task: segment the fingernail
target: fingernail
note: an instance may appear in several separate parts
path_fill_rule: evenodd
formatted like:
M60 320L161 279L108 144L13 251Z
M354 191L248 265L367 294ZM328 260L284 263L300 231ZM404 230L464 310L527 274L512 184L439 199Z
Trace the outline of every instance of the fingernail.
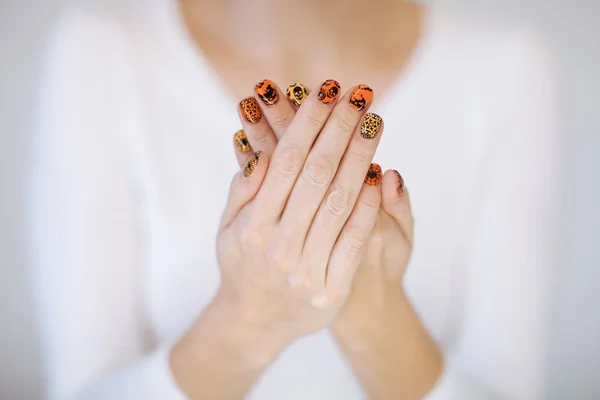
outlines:
M379 115L372 113L367 113L364 118L361 125L361 135L367 139L371 139L375 138L379 131L382 124L382 119Z
M351 105L355 110L359 111L363 109L371 103L373 95L373 91L368 85L360 84L352 93L349 101Z
M366 175L365 180L364 182L371 186L374 186L380 183L381 177L382 172L381 167L377 164L376 163L372 163Z
M330 79L324 82L321 86L318 95L318 99L324 104L328 105L333 103L339 94L340 90L340 85L336 80Z
M292 101L294 105L298 107L301 105L308 95L307 91L303 85L298 83L290 84L286 90L286 94L291 101Z
M273 105L277 103L279 99L279 95L274 84L271 80L265 79L255 85L255 91L264 104L269 105Z
M250 149L250 144L247 138L243 129L238 131L234 134L234 142L239 150L242 152L248 152Z
M405 188L404 180L401 175L397 170L394 170L397 176L397 192L399 196L402 196L404 194Z
M256 170L261 152L261 150L257 151L253 154L252 158L249 159L244 168L244 169L243 173L245 177L248 177Z
M251 123L255 123L259 122L262 116L262 113L256 99L252 97L249 97L242 100L239 105L242 113L246 120Z

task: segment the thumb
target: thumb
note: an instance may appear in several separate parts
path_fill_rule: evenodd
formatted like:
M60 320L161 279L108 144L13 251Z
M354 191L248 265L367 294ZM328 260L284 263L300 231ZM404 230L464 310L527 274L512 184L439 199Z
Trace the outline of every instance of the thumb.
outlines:
M228 201L221 219L220 230L223 230L233 222L244 207L254 198L262 184L267 169L269 158L267 154L259 150L254 153L247 161L240 171L234 177L230 186Z
M382 181L382 206L385 212L391 216L398 225L403 235L411 247L413 242L413 234L414 220L412 214L410 198L402 177L396 170L389 170L385 172Z

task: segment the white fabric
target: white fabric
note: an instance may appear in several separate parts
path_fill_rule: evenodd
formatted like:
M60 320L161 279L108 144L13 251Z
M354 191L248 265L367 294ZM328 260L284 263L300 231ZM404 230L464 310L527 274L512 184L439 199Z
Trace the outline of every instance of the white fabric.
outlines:
M44 69L31 172L30 210L33 252L33 281L45 354L50 399L183 399L172 379L168 363L169 344L183 332L212 297L220 279L214 249L219 214L226 201L229 180L236 170L231 134L239 127L235 99L220 90L216 77L196 51L173 6L165 1L133 11L76 10L63 17L51 40ZM416 245L404 284L420 316L445 353L447 362L443 377L429 396L430 400L511 398L533 400L541 398L544 342L553 238L559 188L559 141L554 120L552 76L544 49L530 33L431 8L428 13L424 35L409 66L385 97L379 97L372 108L385 118L386 130L375 159L382 167L400 170L411 192L416 220ZM360 399L365 395L327 330L296 342L269 368L248 397L252 399Z

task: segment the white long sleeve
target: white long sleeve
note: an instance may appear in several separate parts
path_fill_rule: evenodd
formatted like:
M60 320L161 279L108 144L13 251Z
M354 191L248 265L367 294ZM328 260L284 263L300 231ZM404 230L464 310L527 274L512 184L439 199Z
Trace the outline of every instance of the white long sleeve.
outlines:
M227 196L228 178L236 168L231 148L231 135L238 127L234 99L225 99L210 70L161 7L125 15L82 11L70 12L56 28L47 53L31 160L30 215L32 238L32 278L44 353L49 399L184 399L169 371L169 342L183 332L211 298L220 278L213 249L218 213ZM560 146L555 119L553 78L544 49L529 33L491 34L478 38L478 29L436 16L426 47L403 84L396 85L379 112L386 120L386 132L376 157L387 168L398 168L406 178L417 219L417 240L407 285L420 316L436 340L440 342L447 360L444 374L426 400L541 400L547 310L556 220L560 199ZM293 343L265 373L248 397L252 399L362 399L364 394L346 362L326 331ZM447 26L458 26L467 33L458 35ZM497 55L498 60L485 60L485 54Z
M504 62L511 86L504 97L490 105L495 111L491 139L484 143L486 161L483 165L478 190L482 200L478 208L472 210L475 221L467 246L463 300L465 308L456 329L457 346L451 351L447 370L437 389L431 394L430 400L471 399L543 399L544 360L550 300L548 296L556 253L559 208L561 204L561 140L558 133L555 79L552 62L543 44L533 33L518 31L506 41L511 47L509 60ZM492 90L504 81L491 81L483 89Z
M167 352L163 348L152 353L143 339L144 311L140 298L141 290L140 236L137 224L138 204L131 182L130 168L122 133L129 128L126 116L105 101L113 97L116 88L106 84L106 76L115 64L107 60L123 57L117 49L105 46L107 35L117 35L81 13L74 13L66 17L57 28L50 43L33 148L30 201L33 254L33 284L45 357L50 399L171 399L183 398L176 390L170 376Z

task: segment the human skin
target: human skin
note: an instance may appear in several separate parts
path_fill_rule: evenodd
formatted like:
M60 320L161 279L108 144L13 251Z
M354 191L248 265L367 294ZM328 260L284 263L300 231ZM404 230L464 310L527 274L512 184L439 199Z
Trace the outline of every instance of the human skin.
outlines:
M263 118L251 126L241 118L253 150L263 150L252 173L246 178L242 171L234 180L220 232L219 260L224 282L215 299L172 350L172 371L179 386L191 398L243 398L256 379L281 351L297 338L329 326L364 386L373 398L418 398L432 387L441 369L441 356L404 295L400 278L410 255L410 244L397 259L405 262L381 262L390 257L386 249L396 246L412 234L412 220L407 192L398 197L395 173L387 172L379 185L371 186L362 183L379 138L367 141L357 133L358 125L366 110L339 109L341 118L328 118L342 105L347 106L348 93L320 117L338 131L330 136L346 140L333 141L340 159L335 166L327 165L317 151L320 147L306 144L300 155L289 148L289 133L309 129L315 138L320 105L308 96L296 117L296 111L278 87L280 99L276 105L262 108ZM368 82L382 94L396 78L411 53L419 34L419 9L414 5L397 1L360 2L216 1L185 0L181 2L182 14L196 42L224 83L226 90L242 99L258 76L268 75L282 82L316 82L330 75L342 82ZM348 246L332 243L321 248L319 261L304 259L300 253L295 260L283 260L290 247L302 247L286 227L313 220L326 196L325 207L338 221L339 231L352 227ZM258 202L282 187L268 177L277 171L291 181L293 176L312 176L305 187L287 186L279 198L296 198L290 210ZM355 168L348 169L348 185L356 188L343 195L345 202L331 195L331 187L340 187L327 170L336 169L345 158L339 153L355 155ZM338 261L339 269L322 260L342 253L341 248L352 251L345 262ZM365 11L382 16L378 24L364 23ZM279 271L277 276L271 276L251 265L278 265L268 271ZM326 283L330 271L344 271L330 286ZM361 205L361 218L348 211L354 203ZM363 151L351 146L343 153L348 143L354 143L362 139ZM311 22L305 30L291 22L295 20ZM335 236L335 229L326 234L324 227L319 238ZM250 155L238 153L238 159L243 165ZM288 238L289 244L274 240L274 236ZM276 161L285 158L293 160L286 166ZM304 209L308 198L314 201L312 208ZM228 260L222 254L238 254ZM306 232L320 231L311 225ZM304 247L309 236L301 235ZM377 244L394 242L394 246L382 246ZM314 198L305 194L316 190ZM274 224L278 218L283 227Z
M367 250L354 279L350 295L340 312L329 327L361 382L372 399L420 399L430 390L441 373L442 363L441 353L425 329L403 290L402 279L410 258L413 245L413 221L408 190L401 175L395 170L387 170L375 187L381 191L382 202L375 225L366 245ZM255 124L249 124L242 119L244 130L249 140L268 153L273 151L279 138L284 134L285 127L270 122L289 120L295 110L286 102L272 106L264 106L265 121ZM366 138L381 134L384 125L372 124L374 114L368 113L363 119L360 131L361 135ZM241 167L248 156L238 147L235 152ZM274 84L275 90L280 91L279 86ZM269 123L277 128L271 130Z

